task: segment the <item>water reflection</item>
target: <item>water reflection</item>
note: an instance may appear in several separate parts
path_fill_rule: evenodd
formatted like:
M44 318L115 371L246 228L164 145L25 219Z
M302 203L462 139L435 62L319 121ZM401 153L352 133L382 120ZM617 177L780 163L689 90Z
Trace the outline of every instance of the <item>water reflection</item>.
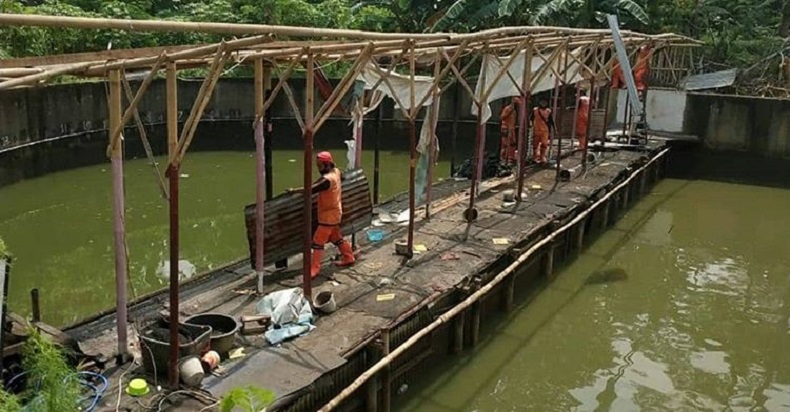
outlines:
M778 411L790 409L790 356L784 355L790 345L790 261L786 257L790 236L779 236L780 228L790 226L790 214L786 214L790 191L696 181L690 182L667 180L632 208L610 232L598 238L580 258L564 269L560 277L477 349L474 355L450 366L451 372L425 378L425 386L409 383L413 389L398 405L401 411L478 411L537 410L543 411L722 410L759 410Z

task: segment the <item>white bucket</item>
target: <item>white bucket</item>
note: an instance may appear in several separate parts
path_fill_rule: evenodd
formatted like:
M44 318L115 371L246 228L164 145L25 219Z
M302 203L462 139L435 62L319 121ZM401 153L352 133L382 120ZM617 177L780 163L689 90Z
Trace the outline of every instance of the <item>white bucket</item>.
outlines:
M186 385L192 387L199 387L205 375L202 364L197 356L188 356L182 360L179 369L179 375L182 382Z
M334 297L333 293L329 291L324 291L319 293L315 296L313 304L316 309L328 314L336 311L337 307Z

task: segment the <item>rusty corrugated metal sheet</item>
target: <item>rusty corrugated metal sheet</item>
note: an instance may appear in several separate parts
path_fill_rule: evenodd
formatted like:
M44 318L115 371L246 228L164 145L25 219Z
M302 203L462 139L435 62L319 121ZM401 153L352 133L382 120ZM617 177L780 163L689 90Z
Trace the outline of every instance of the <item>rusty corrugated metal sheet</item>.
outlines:
M574 121L574 110L568 110L558 109L560 117L557 126L558 133L563 139L576 138L575 132L573 131ZM593 109L590 118L590 139L602 138L604 134L604 119L605 111L602 109Z
M303 223L301 193L284 194L265 202L264 247L264 263L269 264L299 253L302 249L302 234L301 230ZM349 234L369 226L372 220L372 204L368 181L361 169L344 172L342 184L343 219L341 225L343 233ZM244 210L251 264L254 269L255 243L255 204L246 205ZM317 196L313 196L313 223L314 229L317 224L316 220Z

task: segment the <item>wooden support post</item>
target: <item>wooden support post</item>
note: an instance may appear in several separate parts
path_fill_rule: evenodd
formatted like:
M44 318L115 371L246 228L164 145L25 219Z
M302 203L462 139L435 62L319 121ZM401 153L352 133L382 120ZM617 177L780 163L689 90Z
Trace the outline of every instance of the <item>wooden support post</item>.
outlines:
M554 273L553 269L554 263L554 258L556 243L552 242L548 247L546 253L544 257L544 274L548 280L553 281L554 279Z
M123 144L115 144L111 152L113 192L113 208L115 255L116 292L116 307L118 346L119 361L123 359L128 352L127 319L127 262L124 219L125 210L123 164ZM121 129L121 115L122 107L121 100L122 92L121 88L120 71L114 70L109 72L109 100L108 104L109 114L109 131Z
M452 348L451 352L456 355L462 353L464 346L465 313L463 312L458 315L454 319L452 328L453 328Z
M380 138L382 127L383 117L384 103L383 101L379 103L379 105L377 112L376 133L374 143L374 165L373 188L373 201L374 205L378 205L380 200Z
M387 365L382 372L381 403L381 412L390 412L391 406L391 366ZM382 345L382 355L385 356L389 355L390 351L390 331L387 329L382 329L381 333Z
M585 144L583 148L582 158L583 170L586 171L587 169L588 146L589 146L591 135L592 112L593 104L593 100L592 96L595 89L595 78L594 74L591 74L590 85L590 90L588 94L587 121L587 126L585 132Z
M586 219L583 219L582 221L578 223L577 229L576 246L577 252L581 253L584 243L585 227L586 223Z
M432 197L432 191L434 170L436 161L436 130L438 122L439 113L439 96L441 91L439 87L440 71L442 58L441 54L437 51L434 69L434 87L432 91L431 117L424 120L431 122L431 132L429 146L429 160L427 172L427 181L425 185L426 197L426 201L425 218L429 220Z
M515 278L516 276L514 272L505 282L503 291L504 295L503 300L503 308L505 312L510 312L513 307L514 294L515 286Z
M608 201L602 206L603 212L602 221L601 226L602 230L606 230L608 228L609 224L609 218L612 201Z
M646 180L647 176L647 170L645 170L640 173L639 186L639 198L643 197L646 193L647 184Z
M524 177L524 170L526 163L528 147L527 143L529 122L528 120L529 112L529 101L531 93L531 88L532 46L530 45L525 50L525 60L521 88L521 95L522 101L519 110L519 133L517 139L517 150L518 154L517 165L517 181L516 200L518 206L522 200Z
M254 128L254 137L256 149L256 190L255 249L255 270L257 277L257 292L262 295L264 286L264 251L265 187L265 137L264 135L265 123L263 106L264 102L264 77L263 62L261 58L254 61L254 101L255 119L258 119L253 126Z
M169 274L169 309L170 331L169 341L170 347L168 375L170 386L175 387L179 380L178 372L179 346L178 326L179 316L179 273L178 269L179 253L179 168L177 163L171 162L168 166L167 174L169 179L169 259L170 263ZM166 116L169 158L174 160L178 150L178 119L176 66L174 62L167 65L166 84L167 93L166 98Z
M305 105L304 109L305 117L305 130L303 134L303 228L303 292L308 301L312 301L312 279L311 275L312 253L312 196L311 192L313 156L313 146L314 94L315 90L314 79L315 55L308 48L307 53L306 74Z
M378 412L378 388L380 379L374 375L366 385L366 393L365 408L366 412ZM371 345L366 351L366 368L369 368L377 363L381 357L381 353L380 346L376 345Z
M629 197L631 189L631 185L630 183L624 187L623 190L622 207L622 211L623 211L627 210L629 201Z
M456 83L454 90L454 97L455 107L451 127L451 145L450 174L451 178L455 170L456 162L457 141L458 133L458 129L459 117L462 110L462 106L461 99L462 101L461 85Z
M472 321L470 333L470 343L472 347L476 346L479 340L480 326L481 320L482 304L478 301L472 306L471 311L472 317Z
M264 170L265 178L266 200L273 199L273 148L272 144L273 140L273 121L271 113L271 107L263 111L264 121L264 134L269 137L264 139L264 159L265 168ZM268 64L263 64L263 80L264 100L270 97L272 89L272 67Z
M408 250L407 254L408 258L413 258L414 236L414 226L416 210L416 197L415 188L416 172L417 152L416 148L417 142L415 121L413 116L409 116L409 137L410 151L409 174L409 214L408 229L407 246ZM414 44L412 43L409 59L410 67L410 113L414 108L416 98L414 85L415 77L415 55Z
M36 287L30 291L31 297L32 320L33 324L41 321L40 305L39 295L39 291Z

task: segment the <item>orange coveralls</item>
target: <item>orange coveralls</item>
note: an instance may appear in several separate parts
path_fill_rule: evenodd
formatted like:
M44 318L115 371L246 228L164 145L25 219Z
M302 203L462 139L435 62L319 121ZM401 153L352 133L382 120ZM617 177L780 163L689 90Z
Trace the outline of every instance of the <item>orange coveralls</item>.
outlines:
M516 161L516 157L517 143L515 134L516 128L516 116L515 105L511 103L503 107L500 117L501 127L501 137L500 160L507 163L512 163Z
M589 117L590 99L588 96L581 96L579 100L579 106L577 110L576 131L576 136L579 142L579 148L584 149L587 144L587 133Z
M612 76L611 89L620 89L626 86L623 72L621 67L619 61L615 61L613 68Z
M650 63L652 56L652 49L648 46L642 46L639 50L636 64L634 68L634 78L637 90L641 92L646 89L650 67Z
M344 240L340 228L342 217L342 201L341 172L336 168L332 168L329 172L325 173L319 181L312 188L313 193L318 193L317 216L318 226L313 236L312 245L313 252L312 257L311 277L316 277L319 272L325 244L331 242L337 246L343 257L339 265L350 265L356 261L350 244ZM328 182L328 186L324 181Z
M549 107L543 108L538 106L534 108L532 113L533 133L533 159L539 163L547 163L547 159L546 155L549 144L549 140L550 128L554 127L554 124L552 116L552 111Z

